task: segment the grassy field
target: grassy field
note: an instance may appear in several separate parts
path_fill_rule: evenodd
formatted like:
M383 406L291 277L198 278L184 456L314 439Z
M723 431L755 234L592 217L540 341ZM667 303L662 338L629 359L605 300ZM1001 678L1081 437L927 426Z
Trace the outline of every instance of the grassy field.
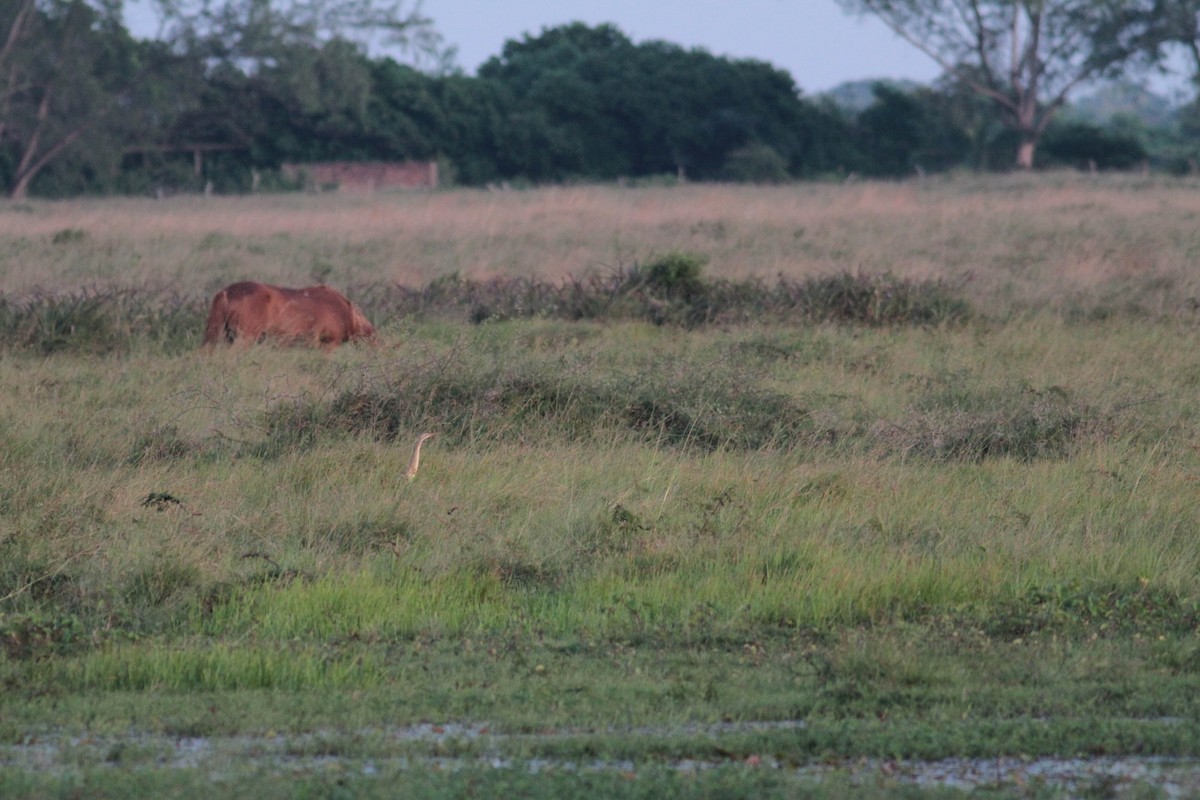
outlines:
M0 728L0 797L246 796L430 796L759 797L958 796L963 785L912 778L918 764L990 764L974 786L992 797L1164 797L1165 777L1126 770L1067 783L1029 775L1036 759L1137 759L1184 770L1174 796L1200 796L1200 434L1197 430L1200 184L1055 175L893 184L644 188L586 187L507 192L88 201L0 206ZM324 353L270 346L207 354L197 348L210 292L241 277L295 285L324 280L359 300L380 331L380 344ZM654 265L679 256L704 270L691 284L654 282ZM419 432L436 431L413 482L402 476Z

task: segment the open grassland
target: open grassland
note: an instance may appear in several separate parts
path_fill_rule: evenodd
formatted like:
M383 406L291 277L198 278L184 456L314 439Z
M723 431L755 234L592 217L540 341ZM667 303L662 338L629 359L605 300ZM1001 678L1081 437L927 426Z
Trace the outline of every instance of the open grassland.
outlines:
M387 795L402 780L409 796L819 796L956 795L956 789L904 782L912 763L957 759L997 765L984 781L993 796L1055 796L1063 785L1024 776L1021 758L1200 757L1200 358L1196 356L1200 193L1192 183L1052 177L847 186L630 188L34 204L0 207L0 535L0 796ZM208 354L196 351L208 292L246 276L293 285L324 279L360 300L380 331L381 345L323 353L270 346ZM1097 796L1156 796L1163 779L1125 772L1072 785ZM656 259L675 252L708 259L702 275L654 279ZM413 439L434 430L415 481L402 478ZM1193 761L1179 791L1200 792Z
M381 282L421 285L451 273L480 279L498 275L560 278L622 267L656 254L677 250L707 255L713 272L727 278L793 276L852 271L944 280L992 316L1034 308L1118 310L1131 303L1151 312L1171 310L1184 299L1200 297L1200 279L1192 268L1200 252L1200 182L1131 177L1010 176L891 184L872 183L743 188L711 185L631 189L583 187L520 192L454 191L441 193L362 196L297 195L269 198L177 198L166 202L120 199L6 206L0 216L0 238L4 243L0 283L6 293L114 285L204 294L246 276L293 286L324 278L343 287Z

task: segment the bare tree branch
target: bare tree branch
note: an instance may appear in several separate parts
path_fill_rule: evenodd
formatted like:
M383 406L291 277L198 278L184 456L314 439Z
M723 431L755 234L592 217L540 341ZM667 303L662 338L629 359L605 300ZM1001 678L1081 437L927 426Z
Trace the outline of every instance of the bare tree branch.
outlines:
M1097 46L1099 30L1117 31L1123 4L1106 0L838 0L847 11L876 16L894 32L934 60L953 79L994 103L1002 112L1007 125L1019 136L1017 167L1032 168L1034 149L1043 132L1070 92L1082 82L1128 57L1120 49ZM1200 49L1195 52L1200 65Z

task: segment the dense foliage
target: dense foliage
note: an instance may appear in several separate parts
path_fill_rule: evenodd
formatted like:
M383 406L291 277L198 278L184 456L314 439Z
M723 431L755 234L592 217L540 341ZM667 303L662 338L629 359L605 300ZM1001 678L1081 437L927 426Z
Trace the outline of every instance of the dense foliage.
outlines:
M169 42L142 42L131 37L120 22L119 5L71 0L25 0L0 13L0 28L14 43L0 55L0 70L13 87L0 118L0 178L10 196L214 190L225 193L288 187L279 167L288 162L437 160L444 182L470 185L605 180L715 180L764 183L847 175L894 177L958 169L1009 168L1016 135L997 110L957 77L913 92L880 83L870 106L857 112L802 94L791 75L764 62L723 57L661 41L636 42L612 25L568 24L510 41L473 76L443 69L425 70L368 54L362 42L336 32L326 36L280 29L197 32ZM1037 159L1040 166L1129 169L1149 163L1185 169L1197 156L1185 115L1148 131L1085 125L1062 114L1047 129Z

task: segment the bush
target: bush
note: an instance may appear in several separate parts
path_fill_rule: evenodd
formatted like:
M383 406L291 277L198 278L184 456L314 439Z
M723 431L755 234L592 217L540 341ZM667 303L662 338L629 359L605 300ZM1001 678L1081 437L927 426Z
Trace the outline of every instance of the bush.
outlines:
M677 375L654 367L632 374L596 376L584 365L567 365L559 361L502 366L493 363L405 366L396 370L401 377L391 382L373 382L349 388L323 402L283 403L267 412L268 446L262 454L277 454L288 447L305 447L324 434L361 434L389 440L409 432L432 429L452 440L500 439L525 441L543 436L581 440L619 430L649 442L678 447L750 449L793 445L808 440L811 426L808 411L786 395L755 386L735 369L720 381L705 375Z
M723 180L739 183L770 184L784 183L791 179L786 159L770 146L762 144L752 144L732 151L727 157L720 174Z
M701 278L703 268L707 261L706 257L694 254L674 251L648 262L642 269L646 286L657 296L666 299L692 302L704 294L705 286Z
M798 283L790 283L780 279L780 291L788 295L795 311L802 317L813 321L862 324L872 326L904 324L915 325L931 325L964 321L971 315L967 302L953 296L942 282L904 280L890 275L873 276L861 274L842 273L835 275L810 278Z
M941 282L905 280L889 275L842 274L795 280L780 277L773 286L761 280L703 279L702 272L707 260L703 255L675 251L630 268L553 283L534 278L496 278L485 281L465 280L456 274L436 280L422 290L401 286L363 287L352 292L370 316L405 316L416 313L434 316L461 316L474 323L533 317L546 317L573 320L641 320L663 325L689 327L771 321L781 322L880 325L932 325L961 322L972 317L969 305Z
M1057 458L1069 455L1080 434L1094 422L1095 414L1086 407L1073 402L1067 392L1059 387L1037 389L1024 385L979 390L968 385L960 374L933 380L925 396L916 404L910 416L903 420L877 423L872 432L878 446L886 451L943 461L977 461L994 457L1008 457L1028 461L1043 458Z
M1134 137L1110 132L1086 123L1068 123L1050 128L1044 136L1038 151L1042 166L1064 165L1080 169L1103 169L1126 170L1135 168L1146 162L1148 155L1140 142Z
M145 339L171 350L184 349L198 344L207 306L205 299L140 290L110 288L106 289L88 289L58 294L38 292L19 298L0 295L0 336L9 347L33 349L43 354L62 352L79 352L99 355L128 351L135 339Z

